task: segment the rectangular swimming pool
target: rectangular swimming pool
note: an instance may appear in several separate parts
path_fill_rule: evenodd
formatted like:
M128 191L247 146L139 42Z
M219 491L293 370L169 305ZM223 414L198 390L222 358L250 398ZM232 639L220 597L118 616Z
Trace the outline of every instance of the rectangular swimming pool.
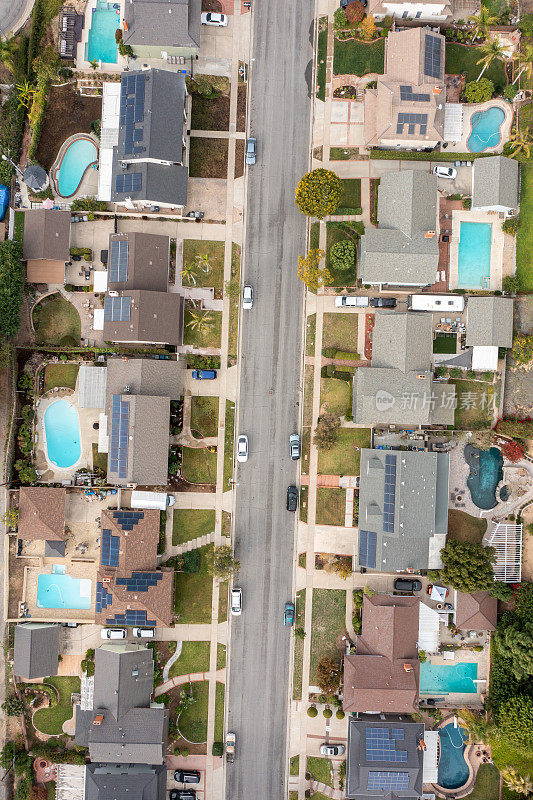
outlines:
M460 222L460 238L458 256L458 288L473 289L489 288L488 281L490 276L491 240L492 227L491 223Z
M97 0L96 6L92 13L89 33L85 56L87 61L102 61L102 63L117 63L118 46L114 36L119 27L120 21L119 8L118 4L109 3L104 0Z
M478 685L474 682L477 678L477 664L461 662L455 664L435 665L425 662L420 665L420 693L434 695L454 693L475 693Z
M87 610L91 608L91 580L74 578L66 574L54 573L52 574L42 574L38 575L37 596L37 604L39 608L62 609L79 609Z

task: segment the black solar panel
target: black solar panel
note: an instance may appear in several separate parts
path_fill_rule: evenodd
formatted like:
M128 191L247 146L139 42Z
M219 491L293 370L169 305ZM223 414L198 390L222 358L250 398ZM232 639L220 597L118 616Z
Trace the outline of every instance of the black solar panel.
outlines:
M130 172L126 173L117 174L116 179L115 188L117 193L133 191L140 191L142 188L142 173ZM130 152L133 152L133 148Z
M119 478L125 478L127 474L128 441L129 437L129 402L121 399L120 395L114 395L112 399L112 413L110 443L109 456L109 468L111 472L117 473Z
M441 73L441 53L442 49L441 44L441 40L435 36L430 35L426 35L425 40L424 67L424 71L425 75L438 79Z
M400 88L400 98L402 101L425 102L430 102L430 95L426 93L414 93L412 87L403 84Z
M377 538L376 533L362 530L359 530L359 543L358 560L359 566L363 566L372 568L376 568L376 546Z
M407 760L407 750L396 750L396 741L404 737L389 735L399 730L397 728L392 731L387 728L378 727L376 728L366 728L366 757L367 761L376 761L398 763L405 763Z
M131 309L131 297L114 297L106 296L104 302L104 322L108 321L127 321L130 319Z
M111 536L111 531L103 529L102 534L101 563L103 565L118 567L119 551L119 536Z
M124 282L127 280L129 245L128 239L122 240L111 240L109 249L108 262L109 280L111 283Z
M409 786L409 772L402 772L370 771L368 776L367 787L367 791L380 791L407 790Z
M394 532L395 496L396 474L396 455L387 455L385 461L384 505L383 510L383 530L386 532Z

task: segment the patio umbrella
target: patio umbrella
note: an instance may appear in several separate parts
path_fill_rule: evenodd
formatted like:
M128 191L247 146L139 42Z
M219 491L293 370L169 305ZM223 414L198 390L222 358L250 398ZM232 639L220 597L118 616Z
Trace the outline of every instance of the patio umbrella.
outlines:
M447 589L439 586L433 585L432 590L430 595L430 599L439 602L444 602L447 594Z
M23 180L30 189L35 192L39 192L44 190L48 184L48 176L44 169L36 164L27 167L24 171L23 176Z
M54 203L53 199L48 198L43 201L42 205L43 209L53 209Z

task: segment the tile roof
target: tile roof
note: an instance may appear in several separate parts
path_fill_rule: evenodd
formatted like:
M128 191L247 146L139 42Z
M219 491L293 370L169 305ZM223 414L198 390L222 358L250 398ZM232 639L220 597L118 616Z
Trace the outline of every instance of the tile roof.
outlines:
M35 623L22 623L15 626L13 674L27 680L57 675L59 659L59 631L61 627L57 624Z
M19 491L19 510L18 533L19 538L29 540L39 539L64 541L65 537L65 511L66 493L65 489L49 487L21 487Z
M122 342L133 342L153 344L168 344L179 346L183 343L183 333L184 301L180 294L175 293L141 290L125 290L118 293L119 298L131 298L131 303L129 317L121 321L113 321L104 319L104 337L105 341Z
M519 165L516 160L502 156L493 156L475 160L473 170L473 183L472 208L487 208L518 209L519 195L520 184Z
M64 263L70 259L69 245L70 241L70 212L50 209L32 209L24 212L24 226L23 259L28 260L46 259L55 262L62 262L64 269Z
M117 291L128 289L145 290L161 292L168 292L170 244L170 237L161 235L141 232L132 232L123 234L111 234L109 238L109 254L114 242L121 243L125 248L125 262L127 266L127 272L124 280L114 282L111 270L111 258L108 262L108 291L112 290Z
M455 601L456 612L455 623L457 627L463 630L492 631L496 629L497 625L497 600L489 595L488 591L478 591L471 594L456 592L456 603Z
M491 346L511 348L513 343L513 298L494 296L472 296L468 298L467 309L467 327L466 342L467 346Z

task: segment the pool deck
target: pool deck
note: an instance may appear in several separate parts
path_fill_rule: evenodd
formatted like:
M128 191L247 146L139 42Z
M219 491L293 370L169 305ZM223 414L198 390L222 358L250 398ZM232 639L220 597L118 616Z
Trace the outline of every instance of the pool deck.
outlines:
M453 666L459 663L477 663L477 680L484 682L476 684L476 692L468 693L463 693L451 692L445 695L446 699L442 701L436 701L435 706L442 708L456 708L465 707L477 709L483 707L483 700L486 694L488 674L488 647L485 647L480 653L469 649L465 649L455 650L455 661L445 660L442 655L432 655L428 657L428 663L435 666ZM436 693L421 694L421 698L428 696L433 697Z
M78 44L75 62L76 68L81 71L91 72L91 63L86 60L85 56L92 20L93 9L95 9L97 4L97 0L89 0L85 12L85 22L81 40ZM105 73L122 73L130 60L122 56L117 51L117 63L102 63L101 71ZM119 19L122 20L125 14L125 0L117 0L120 5Z
M81 136L78 134L73 134L63 142L49 174L50 186L55 199L64 204L71 204L76 198L88 196L96 196L98 192L98 169L90 167L86 169L77 189L70 197L64 197L58 193L55 179L55 175L68 146ZM83 133L83 138L91 139L99 149L99 141L97 137L92 134ZM98 165L98 157L96 162Z
M486 102L477 104L462 103L463 115L463 119L462 136L460 142L448 143L447 152L464 154L470 152L467 145L467 141L471 133L471 119L474 114L492 107L497 107L502 109L505 114L505 118L500 128L501 138L499 143L494 147L489 147L482 152L487 153L496 153L501 152L505 143L509 140L512 126L513 114L513 110L512 105L501 98L494 98Z
M492 291L501 290L502 286L505 242L505 236L502 230L504 215L497 212L490 212L466 210L454 210L452 214L452 231L450 244L449 289L465 288L459 286L458 269L460 233L460 227L462 222L491 224L490 284L482 289Z

